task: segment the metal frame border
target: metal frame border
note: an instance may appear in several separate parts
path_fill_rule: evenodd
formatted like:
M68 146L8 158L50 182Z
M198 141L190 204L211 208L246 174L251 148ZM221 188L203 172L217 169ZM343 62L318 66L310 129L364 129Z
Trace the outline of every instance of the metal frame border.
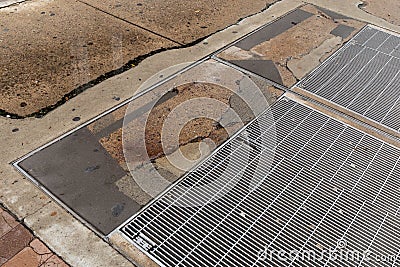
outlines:
M400 147L394 146L396 145L391 144L386 141L371 134L352 125L337 118L331 116L311 106L302 103L295 99L294 99L288 95L284 94L287 98L297 103L313 110L328 117L329 118L336 121L365 134L365 135L369 136L386 144L400 151ZM369 129L373 130L380 130L368 124L361 122L357 119L350 116L340 111L325 105L317 101L310 99L306 98L306 99L305 103L312 103L320 107L325 110L332 112L336 112L340 117L348 120L352 120L357 124L363 127L369 128L367 126L373 127ZM400 139L393 139L393 141L399 142L400 145ZM388 135L387 137L392 137L391 135L385 132L381 133L382 134L384 133Z

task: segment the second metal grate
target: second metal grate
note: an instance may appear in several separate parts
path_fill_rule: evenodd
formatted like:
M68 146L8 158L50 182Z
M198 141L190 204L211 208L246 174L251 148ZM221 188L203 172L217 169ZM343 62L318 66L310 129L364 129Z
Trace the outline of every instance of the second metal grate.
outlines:
M345 46L318 68L304 79L297 86L316 95L364 116L393 130L399 132L400 126L400 36L383 31L373 27L367 26Z

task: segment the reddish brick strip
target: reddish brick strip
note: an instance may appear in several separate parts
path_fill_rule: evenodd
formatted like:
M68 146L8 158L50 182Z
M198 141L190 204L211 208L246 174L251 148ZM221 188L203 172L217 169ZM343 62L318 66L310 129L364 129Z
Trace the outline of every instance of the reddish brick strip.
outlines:
M25 226L20 223L11 215L7 211L0 207L0 266L9 267L37 267L42 266L51 267L55 266L60 267L67 267L68 265L62 261L59 257L49 250L45 244L38 239L34 237L30 231Z

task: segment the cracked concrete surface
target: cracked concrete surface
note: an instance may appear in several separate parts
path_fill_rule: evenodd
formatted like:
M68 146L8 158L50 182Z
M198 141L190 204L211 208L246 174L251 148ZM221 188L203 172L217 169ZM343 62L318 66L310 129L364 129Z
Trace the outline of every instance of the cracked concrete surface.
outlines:
M400 3L396 1L386 0L370 0L366 1L362 1L362 4L359 5L360 8L365 11L372 15L379 17L394 25L400 26L400 18L398 15L400 12Z
M324 58L329 56L331 52L337 49L342 43L342 38L338 36L337 37L333 37L324 41L321 45L314 49L310 51L310 53L306 55L301 58L296 58L288 61L287 66L288 68L298 80L305 76L322 62Z
M0 119L0 131L3 138L3 152L0 156L1 163L0 170L0 201L20 219L24 219L26 223L50 248L54 250L73 266L80 266L83 258L88 266L99 266L99 261L105 266L116 266L117 259L120 266L132 266L129 262L118 254L103 241L65 210L52 202L50 198L24 178L9 165L10 162L72 129L79 124L92 118L135 94L142 83L158 72L170 66L199 59L217 50L231 42L279 16L300 5L300 1L278 2L262 13L258 14L207 38L206 42L184 49L167 51L143 60L138 68L134 68L117 76L106 80L69 101L40 119L34 118L29 118L17 121L2 117ZM56 211L59 217L49 215ZM80 117L80 121L73 121L74 117ZM53 231L44 231L51 226ZM97 104L88 106L87 102ZM73 232L63 232L67 230Z
M0 87L0 109L22 116L29 115L49 106L54 105L74 89L89 82L106 73L121 67L130 60L158 49L175 46L176 44L137 27L128 24L115 18L105 16L100 12L77 1L69 0L67 1L41 1L24 3L18 6L0 9L0 64L1 68Z
M52 202L50 198L14 170L9 164L13 160L50 141L56 137L99 114L109 108L133 95L141 83L161 69L179 63L198 59L218 49L243 35L299 6L302 1L283 0L262 13L242 21L238 24L208 38L205 43L201 43L189 48L167 51L146 59L137 67L103 82L88 90L48 114L42 119L30 118L17 121L4 118L0 118L0 132L3 138L3 152L0 156L0 201L27 224L34 232L69 263L74 266L100 266L99 261L105 266L133 266L128 261L71 215L58 205ZM358 7L359 1L352 0L348 1L312 0L306 1L355 19L377 25L400 33L400 27L392 24L385 20L368 13ZM126 241L114 239L112 243L120 251L127 246ZM313 47L313 51L319 56L318 47ZM137 259L144 256L137 254L131 257ZM81 117L79 122L73 121L73 117ZM149 262L142 262L142 266L148 266ZM93 102L97 105L87 105ZM51 216L55 211L57 216ZM129 255L129 250L124 252Z
M19 3L26 1L24 0L0 0L0 8L9 6Z
M251 68L246 67L245 62L254 62L255 66L263 62L270 62L271 68L275 67L278 72L278 78L273 73L259 74L285 86L290 87L312 70L323 59L335 52L342 44L348 40L366 24L349 18L343 18L333 13L311 5L305 5L296 13L292 13L271 25L271 31L276 31L276 35L266 36L262 39L257 33L243 40L224 51L217 56L223 59L229 61L251 71L255 71ZM289 21L285 22L289 17L293 17L291 22ZM286 29L280 33L280 28ZM250 43L250 46L244 43ZM251 41L255 39L258 41Z
M248 2L239 0L232 0L228 2L223 0L201 1L191 1L183 3L178 0L155 1L127 0L108 0L99 2L94 0L84 0L82 1L130 22L168 37L182 44L187 44L209 35L230 25L235 23L242 18L256 13L261 11L277 0L253 0L250 5Z
M0 80L0 114L4 115L9 114L16 118L27 116L41 116L93 85L119 72L130 68L148 54L195 41L238 21L239 19L258 12L271 2L259 0L251 6L239 1L228 4L223 1L217 3L207 2L194 2L190 5L181 5L179 1L161 2L126 2L116 1L91 3L95 8L80 1L39 0L5 8L0 10L0 37L1 43L0 64L2 72ZM182 20L188 23L182 28ZM170 13L167 17L161 11Z
M5 267L24 266L55 266L55 265L64 267L68 266L63 261L43 244L39 239L35 238L29 230L25 228L23 224L10 215L9 212L4 209L0 206L0 265Z
M224 73L219 75L230 81L226 86L208 83L184 83L180 86L176 85L206 68L210 62L205 65L201 64L184 73L149 93L130 103L128 108L123 106L86 127L99 137L99 142L124 170L129 172L129 168L146 170L152 163L160 174L170 182L174 182L199 160L199 144L205 145L202 150L202 158L208 155L214 148L222 143L235 131L254 118L255 114L235 93L235 91L244 90L240 86L240 80L234 80L244 77L219 63L210 61L220 66L211 71L207 75L218 76L219 71ZM132 178L129 182L129 175L117 181L117 185L121 192L141 205L146 204L151 199L136 183ZM181 105L200 98L207 98L207 100L217 101L222 105L217 108L209 103L191 103L191 110L199 109L206 117L191 120L185 112L175 112ZM270 105L284 92L277 89L260 79L252 77L253 81L260 89ZM174 143L174 137L168 135L162 140L163 127L167 118L172 122L172 129L179 129L179 140L175 146L168 145ZM192 164L181 169L170 163L171 158L177 157L179 151L189 156L189 160L193 160ZM146 134L144 138L149 160L136 150L143 141L142 137L139 133L143 131L144 123ZM239 116L241 121L232 121L229 112L232 108ZM125 111L130 123L122 128L122 120ZM132 155L125 155L123 151L137 151ZM226 78L232 76L232 81ZM152 108L151 103L156 105ZM125 162L128 157L129 162Z

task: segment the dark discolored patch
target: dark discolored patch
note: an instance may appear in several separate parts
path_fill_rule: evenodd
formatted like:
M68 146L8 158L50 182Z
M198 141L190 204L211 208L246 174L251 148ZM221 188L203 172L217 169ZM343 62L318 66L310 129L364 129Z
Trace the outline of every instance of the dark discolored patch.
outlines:
M353 31L357 30L356 29L352 27L345 25L340 25L335 28L335 29L330 32L333 35L338 36L344 39L345 39L351 35Z
M257 45L273 38L279 35L301 22L314 15L313 14L300 9L296 9L296 10L292 12L280 19L270 24L258 31L252 34L248 37L242 40L234 45L238 47L248 51L252 48Z
M140 205L120 192L115 183L127 174L101 145L96 137L85 127L79 130L74 134L66 137L44 149L36 153L19 164L24 169L49 191L53 193L56 197L100 232L105 235L109 233L124 221L140 209ZM116 203L124 203L124 207L116 206ZM101 171L94 171L98 166L101 166Z
M329 10L324 8L318 7L317 8L332 19L334 20L347 19L351 19L348 17L335 12Z
M279 71L272 60L232 60L228 62L230 62L249 71L250 71L270 80L279 84L283 84L282 78Z
M113 207L112 208L112 214L114 217L118 217L123 211L124 209L124 205L119 203L118 203Z

